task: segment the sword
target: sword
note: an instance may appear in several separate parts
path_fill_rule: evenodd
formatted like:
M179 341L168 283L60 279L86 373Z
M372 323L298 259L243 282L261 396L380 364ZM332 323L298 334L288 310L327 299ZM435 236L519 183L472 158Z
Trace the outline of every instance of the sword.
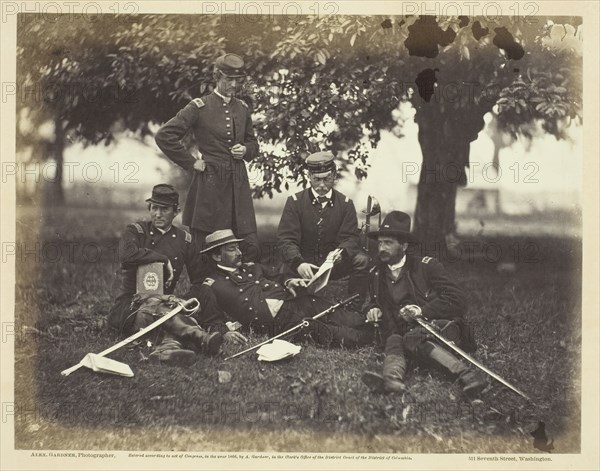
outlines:
M291 333L301 328L309 326L309 320L305 319L299 324L285 331L256 345L224 359L224 361L235 358L253 350L257 349L262 346ZM355 299L360 295L356 294L346 299L341 301L309 319L311 320L315 320L328 314L332 312L336 309L344 305L349 303Z
M458 347L453 342L446 339L436 331L434 327L423 319L420 315L411 315L409 314L411 318L442 342L465 359L478 368L499 382L507 387L527 400L533 402L528 396L513 385L492 371L487 368L475 359ZM419 306L413 306L419 309L418 310L419 314L422 312Z
M200 306L199 301L195 298L190 298L182 303L178 303L178 306L149 325L123 340L99 353L97 355L102 357L107 355L149 332L173 317L183 310L189 313L195 312ZM61 371L61 375L66 376L84 366L84 359L81 362L71 367ZM192 306L187 308L188 303Z
M379 215L379 226L381 222L381 210L380 205L376 198L370 195L369 194L367 201L367 209L362 211L366 216L365 228L364 233L364 241L363 248L368 255L369 249L368 235L370 231L370 218L375 215Z

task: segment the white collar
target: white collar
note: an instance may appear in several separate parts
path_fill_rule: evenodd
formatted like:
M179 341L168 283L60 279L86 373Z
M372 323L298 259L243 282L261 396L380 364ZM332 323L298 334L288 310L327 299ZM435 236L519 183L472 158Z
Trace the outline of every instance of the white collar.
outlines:
M155 226L153 226L154 228L162 234L164 235L165 234L171 229L172 225L166 229L164 230Z
M311 190L314 197L318 200L319 197L323 196L328 198L329 199L333 198L332 197L333 189L331 189L324 195L319 195L311 186Z
M228 267L224 266L220 264L217 264L218 267L225 271L232 273L236 271L237 271L238 268Z
M393 265L388 265L389 269L393 272L398 270L404 266L406 261L406 253L401 260L397 263Z
M215 88L214 93L222 99L225 103L229 104L231 100L232 97L228 97L223 95L220 93L219 93Z

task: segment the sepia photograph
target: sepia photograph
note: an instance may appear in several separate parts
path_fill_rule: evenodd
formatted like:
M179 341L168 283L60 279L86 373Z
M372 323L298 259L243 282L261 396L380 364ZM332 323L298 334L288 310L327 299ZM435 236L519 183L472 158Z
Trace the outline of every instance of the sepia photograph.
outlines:
M2 315L2 412L4 469L219 468L439 469L597 469L598 448L598 384L598 47L598 4L588 1L559 6L550 2L81 2L2 2Z

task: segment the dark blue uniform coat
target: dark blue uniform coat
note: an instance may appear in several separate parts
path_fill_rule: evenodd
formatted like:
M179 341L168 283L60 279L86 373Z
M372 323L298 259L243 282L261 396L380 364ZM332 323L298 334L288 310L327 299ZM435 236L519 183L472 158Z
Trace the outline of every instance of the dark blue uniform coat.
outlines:
M179 228L173 226L164 234L157 230L149 220L128 225L125 230L119 243L119 257L120 265L114 285L117 291L115 303L109 315L109 322L116 330L123 330L125 322L131 311L131 304L133 296L136 292L136 275L138 266L160 261L166 265L170 261L173 268L174 277L170 285L164 289L165 294L172 294L185 266L191 283L202 283L201 258L192 242L191 234Z
M300 263L306 262L321 265L329 252L339 247L345 250L344 257L351 260L360 250L359 233L356 211L352 200L334 189L330 203L323 208L315 200L310 187L289 197L286 202L280 221L277 234L279 249L284 262L295 272Z
M258 145L253 128L250 111L244 102L233 97L228 105L217 94L213 93L205 97L193 100L160 128L155 138L158 146L170 160L187 170L194 172L183 212L183 223L193 229L209 233L221 229L232 228L238 236L256 232L256 222L246 167L243 160L236 160L231 155L230 148L236 144L246 145L245 161L250 161L258 154ZM206 163L205 172L192 171L195 159L185 147L182 141L187 132L192 132L193 139Z

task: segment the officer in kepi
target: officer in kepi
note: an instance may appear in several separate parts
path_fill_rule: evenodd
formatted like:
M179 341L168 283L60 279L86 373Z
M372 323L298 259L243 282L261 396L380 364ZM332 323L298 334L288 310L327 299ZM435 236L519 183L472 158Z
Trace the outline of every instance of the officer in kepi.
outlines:
M220 332L227 332L227 322L236 322L242 325L242 330L250 330L270 336L278 334L308 319L308 327L301 336L312 338L316 343L326 346L333 345L349 347L363 346L373 341L372 330L365 324L364 317L359 313L340 308L318 320L310 319L334 304L319 296L310 295L304 287L307 283L304 279L286 274L265 265L252 263L243 263L239 243L242 242L229 228L211 233L207 238L207 251L216 263L216 270L199 286L194 286L191 291L203 307L199 322L209 330L215 329Z
M331 274L333 280L349 275L348 293L352 295L358 293L363 301L366 292L369 259L367 254L362 251L360 246L358 222L355 208L351 199L333 188L337 177L337 170L332 152L316 152L307 157L306 161L311 187L288 197L280 221L277 234L278 246L285 265L294 273L305 279L310 279L319 265L323 263L329 252L338 248L342 249L341 257L337 259Z
M151 197L146 200L150 219L129 224L126 228L119 243L119 255L120 265L115 282L115 287L118 291L114 304L109 313L109 325L125 337L154 322L155 318L140 307L143 301L136 293L136 276L138 267L160 261L164 266L164 294L172 295L185 266L191 283L199 283L203 280L200 257L194 247L191 234L173 225L172 222L179 210L179 196L173 186L166 184L159 184L153 188ZM149 356L150 360L170 364L185 365L193 363L197 358L197 353L218 354L224 337L219 333L210 334L200 327L194 318L178 313L161 326L160 342Z
M444 337L465 351L472 352L476 347L472 332L464 321L467 304L464 291L457 286L439 261L430 257L416 257L406 253L409 244L418 241L410 232L410 215L399 211L393 211L387 215L378 231L368 236L377 239L379 264L370 271L366 317L367 322L379 322L385 347L385 355L382 373L370 371L363 373L362 380L371 390L378 392L401 392L405 390L406 357L422 365L436 367L453 379L457 379L464 393L469 396L475 396L488 386L485 376L452 353L414 320L414 316L421 316L432 323Z
M226 54L216 59L214 71L215 89L211 94L191 101L172 118L160 128L155 137L157 145L170 160L193 174L183 213L183 224L188 226L197 243L203 244L206 236L217 229L233 228L244 240L245 259L254 262L260 257L255 216L245 161L250 162L258 153L259 149L251 118L251 111L245 102L235 97L245 77L243 58L235 54ZM184 139L190 132L194 144L189 151L184 144Z

